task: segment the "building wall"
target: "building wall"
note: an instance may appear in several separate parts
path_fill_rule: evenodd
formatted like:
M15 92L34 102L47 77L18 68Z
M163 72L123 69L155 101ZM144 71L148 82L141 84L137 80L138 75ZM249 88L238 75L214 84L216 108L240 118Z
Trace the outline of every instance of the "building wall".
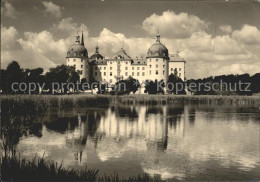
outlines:
M170 61L169 64L169 71L168 75L173 74L174 74L174 70L177 69L177 73L178 77L180 77L184 82L185 80L185 61Z
M169 61L162 58L147 58L147 64L131 64L131 60L107 60L107 64L91 65L88 64L88 61L83 58L67 58L67 66L75 66L76 70L80 72L80 79L85 78L89 81L90 73L96 81L105 83L107 82L113 84L117 82L117 78L119 75L121 79L126 79L130 76L136 79L141 83L143 83L147 80L163 80L167 81L168 75L173 74L175 69L177 69L177 75L183 80L185 80L185 61Z
M74 66L77 72L78 71L80 72L79 76L80 74L80 81L82 78L86 78L88 82L89 78L89 67L88 62L86 58L66 58L67 60L67 66Z
M168 76L168 60L163 58L147 58L147 67L148 73L147 78L150 80L155 80L157 79L158 81L163 80L166 82L167 82Z

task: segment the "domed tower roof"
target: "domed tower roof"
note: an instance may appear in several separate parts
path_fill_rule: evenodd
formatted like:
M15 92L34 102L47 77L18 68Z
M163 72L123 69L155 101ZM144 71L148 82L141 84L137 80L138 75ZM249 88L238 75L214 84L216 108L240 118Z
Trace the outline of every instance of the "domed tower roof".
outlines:
M157 34L157 38L156 43L153 44L148 50L147 54L147 58L169 58L168 55L168 48L167 50L166 46L161 43L160 42L160 36L161 35Z
M95 54L94 54L90 57L90 61L91 60L103 59L103 57L100 53L99 55L99 48L97 45L96 49Z
M67 58L75 58L84 57L88 57L88 52L86 48L85 49L84 44L83 31L82 34L82 39L81 44L79 40L80 38L80 37L77 32L76 39L76 40L74 44L68 49L67 54Z

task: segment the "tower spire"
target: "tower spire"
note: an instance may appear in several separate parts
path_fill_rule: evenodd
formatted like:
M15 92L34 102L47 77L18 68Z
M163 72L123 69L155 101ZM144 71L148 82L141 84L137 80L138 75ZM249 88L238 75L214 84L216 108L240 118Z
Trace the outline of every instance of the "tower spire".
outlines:
M83 30L82 32L81 41L81 45L85 46L84 45L84 41Z
M95 53L99 54L99 48L97 44Z
M159 30L158 28L158 32L156 36L157 38L156 42L160 42L160 37Z
M80 36L78 34L78 30L77 29L76 41L74 42L79 43L81 42L79 42Z

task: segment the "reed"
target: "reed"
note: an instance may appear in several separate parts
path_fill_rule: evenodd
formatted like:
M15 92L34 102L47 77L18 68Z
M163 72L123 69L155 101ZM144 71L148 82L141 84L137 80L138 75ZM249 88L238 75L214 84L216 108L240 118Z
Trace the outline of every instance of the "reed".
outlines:
M33 113L37 113L41 112L55 108L61 108L84 107L105 107L109 105L109 97L104 96L82 95L2 95L1 97L0 95L2 113L5 114L12 114L21 115Z
M2 176L1 177L3 181L65 181L96 181L98 170L92 170L85 168L84 170L80 170L68 169L64 168L62 162L60 165L56 162L50 160L46 160L42 157L37 159L35 158L31 161L25 159L21 159L15 156L11 157L4 157L1 162L1 172Z
M1 165L1 180L6 181L74 181L107 182L117 182L121 181L126 182L142 182L163 181L161 180L156 180L150 177L146 174L125 178L119 178L118 174L111 175L109 176L105 175L100 177L98 175L99 170L91 169L86 169L80 170L65 168L62 163L58 164L58 163L51 160L46 160L44 157L36 159L36 157L31 161L24 159L20 159L20 157L13 156L11 157L3 157L0 163Z

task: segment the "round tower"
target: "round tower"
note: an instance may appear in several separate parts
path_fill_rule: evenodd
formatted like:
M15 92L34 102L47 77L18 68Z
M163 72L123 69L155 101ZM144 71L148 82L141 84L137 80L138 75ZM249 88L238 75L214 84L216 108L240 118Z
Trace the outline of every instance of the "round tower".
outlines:
M147 75L148 79L153 81L156 80L161 81L159 80L164 80L165 84L167 82L168 78L168 67L169 59L168 50L165 45L163 45L160 41L160 37L159 32L156 37L157 37L156 43L155 43L148 49L147 56L147 71L148 69Z
M80 41L80 37L77 31L76 39L75 43L68 49L67 54L66 61L67 59L67 66L74 66L76 70L77 71L78 71L80 76L80 80L84 78L88 81L89 81L89 73L88 56L88 52L84 45L84 41L83 32L82 30L81 43Z

